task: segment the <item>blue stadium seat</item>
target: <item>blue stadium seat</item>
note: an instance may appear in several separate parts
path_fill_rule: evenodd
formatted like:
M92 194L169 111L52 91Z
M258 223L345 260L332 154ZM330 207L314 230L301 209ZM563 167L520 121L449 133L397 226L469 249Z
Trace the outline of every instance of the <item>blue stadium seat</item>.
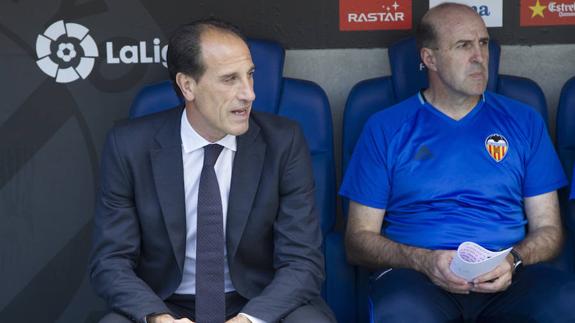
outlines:
M376 112L391 106L413 95L418 91L428 86L427 71L420 59L414 38L407 38L396 43L390 47L388 52L391 70L391 76L387 76L361 81L353 87L348 97L343 118L342 141L342 169L344 174L358 138L367 119ZM500 47L494 41L490 41L489 49L490 53L488 90L499 93L526 103L535 108L547 122L547 108L544 95L540 87L533 81L525 78L498 74L500 54ZM367 293L368 275L367 271L361 268L355 268L355 271L348 268L346 272L352 272L356 279L357 317L358 322L367 322L369 318L369 305ZM348 201L344 199L343 204L344 216L347 216Z
M254 110L272 113L287 117L298 122L302 129L311 153L316 190L316 198L318 210L321 220L321 227L324 237L328 236L335 224L336 208L336 194L335 171L333 149L333 130L331 113L327 97L323 89L313 82L282 77L285 54L284 49L275 42L253 39L248 41L252 57L256 67L254 78L254 90L256 94L256 99L253 104ZM177 96L169 80L146 86L139 92L134 100L130 109L130 117L133 118L160 111L182 104L182 100ZM338 303L332 296L327 294L328 289L325 283L323 293L324 297L330 305ZM326 267L330 267L330 258L326 256Z
M559 155L569 179L572 179L572 169L575 162L575 76L566 82L561 91L559 103L557 110L556 128L557 146Z
M575 183L573 180L573 168L575 165L575 77L573 77L563 86L557 111L556 128L556 139L558 153L564 169L572 185ZM567 237L563 253L560 257L561 263L565 269L575 272L575 203L568 200L569 192L569 187L559 191L564 224L566 228Z

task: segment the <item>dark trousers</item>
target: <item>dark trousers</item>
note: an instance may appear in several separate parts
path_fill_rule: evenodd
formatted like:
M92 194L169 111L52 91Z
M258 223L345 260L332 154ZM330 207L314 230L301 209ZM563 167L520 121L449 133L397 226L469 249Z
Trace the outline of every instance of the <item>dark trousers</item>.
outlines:
M174 294L164 301L165 303L172 313L169 313L177 319L182 318L187 318L195 322L195 295L182 295ZM247 302L247 299L244 298L236 292L226 293L225 302L226 300L226 319L230 319L238 314ZM101 319L98 323L128 323L133 322L126 317L116 312L110 312Z
M373 309L372 316L375 322L519 322L575 322L575 276L558 270L546 264L539 264L524 267L514 275L512 284L506 291L498 293L473 293L466 295L452 294L433 284L425 275L411 269L394 269L380 276L372 279L370 289L370 301Z
M168 307L176 318L187 318L195 322L195 295L181 295L175 294L168 298L165 302ZM247 299L244 298L236 292L226 293L225 301L226 307L226 319L230 319L238 314L247 302Z
M316 298L308 303L297 308L280 321L283 323L300 323L304 322L323 323L332 323L336 322L335 317L333 313L326 303L320 298ZM176 318L188 318L193 321L195 317L195 299L193 295L173 295L164 302ZM228 320L239 313L247 301L247 300L235 292L226 294L226 314ZM101 319L99 323L132 323L129 319L122 315L115 312L110 312Z

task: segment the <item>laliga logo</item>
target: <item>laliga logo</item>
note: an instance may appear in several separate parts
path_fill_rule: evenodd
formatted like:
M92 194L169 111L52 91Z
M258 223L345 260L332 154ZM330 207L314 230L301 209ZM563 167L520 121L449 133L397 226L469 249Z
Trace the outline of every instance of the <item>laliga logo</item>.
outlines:
M38 35L36 42L36 51L38 58L36 62L39 67L43 72L51 77L55 78L57 83L70 83L80 78L84 79L89 75L93 68L95 62L95 58L98 57L98 48L93 38L88 33L89 30L84 26L74 23L65 23L61 20L54 23L47 28L43 34Z
M59 83L70 83L80 78L85 79L91 72L99 55L98 48L93 38L89 35L87 27L74 23L66 23L61 20L50 25L42 34L38 35L36 42L37 64L43 72L53 78ZM161 46L159 38L154 38L152 47L145 41L139 41L137 45L123 44L115 44L111 42L105 42L106 49L102 59L108 64L139 64L160 63L167 68L167 45Z

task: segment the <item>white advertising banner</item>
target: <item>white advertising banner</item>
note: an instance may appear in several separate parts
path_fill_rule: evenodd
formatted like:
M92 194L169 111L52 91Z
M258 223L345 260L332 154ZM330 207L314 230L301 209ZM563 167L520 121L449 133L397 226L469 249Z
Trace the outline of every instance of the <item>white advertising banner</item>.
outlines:
M454 2L468 5L474 8L477 12L483 19L487 27L502 27L503 23L503 0L451 0L450 2ZM431 8L439 4L444 2L448 2L444 0L429 0L429 7Z

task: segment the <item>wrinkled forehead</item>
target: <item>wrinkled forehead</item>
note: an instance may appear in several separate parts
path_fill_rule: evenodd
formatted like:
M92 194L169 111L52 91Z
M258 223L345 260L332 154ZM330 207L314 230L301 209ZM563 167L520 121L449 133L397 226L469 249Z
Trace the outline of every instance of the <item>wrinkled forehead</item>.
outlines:
M462 40L477 40L487 38L489 38L488 31L482 18L472 10L459 9L457 10L446 10L443 12L438 14L433 21L437 37L439 43L453 43Z
M249 53L249 49L245 41L235 34L229 31L225 30L218 29L213 27L208 27L201 33L200 38L202 52L219 51L228 49L229 50L235 49L236 50L247 50Z
M202 58L207 67L212 64L227 64L239 61L251 60L251 56L249 48L245 41L236 35L227 31L213 30L207 30L201 34L201 52Z

